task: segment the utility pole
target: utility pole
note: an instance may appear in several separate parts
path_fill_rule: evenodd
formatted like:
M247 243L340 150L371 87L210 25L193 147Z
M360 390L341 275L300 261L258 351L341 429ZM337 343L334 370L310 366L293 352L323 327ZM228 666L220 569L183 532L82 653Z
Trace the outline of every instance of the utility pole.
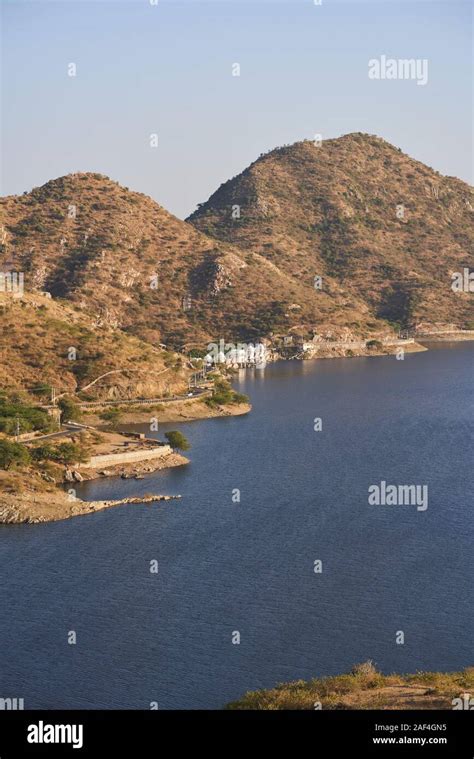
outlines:
M54 408L58 407L57 406L56 399L57 398L56 393L56 389L53 385L51 388L51 403ZM59 432L61 429L61 410L58 409L58 413L56 414L53 413L53 417L57 422Z
M16 442L18 442L19 438L20 430L20 426L19 417L16 417L16 433L15 438L16 436Z

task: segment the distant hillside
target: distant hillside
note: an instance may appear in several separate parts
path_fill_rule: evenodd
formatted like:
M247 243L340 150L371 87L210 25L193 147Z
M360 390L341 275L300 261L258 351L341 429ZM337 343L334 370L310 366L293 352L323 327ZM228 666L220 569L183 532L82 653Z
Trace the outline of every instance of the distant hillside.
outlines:
M229 704L227 708L233 710L313 710L317 708L326 710L345 709L442 709L465 708L474 693L474 668L452 673L424 672L407 675L382 675L375 670L371 661L353 668L352 673L307 681L300 680L295 682L279 685L275 688L247 693L239 700ZM460 700L453 703L453 699Z
M443 176L378 137L357 133L321 142L319 146L308 140L276 149L262 156L236 177L225 183L187 219L198 229L217 240L232 243L244 252L258 253L309 288L315 274L323 275L323 291L332 292L337 285L355 299L362 299L374 316L405 325L418 321L453 323L462 327L474 320L472 293L453 293L451 275L468 267L474 270L474 199L472 187L457 179ZM233 218L233 210L240 207L240 218Z
M24 195L2 199L4 231L2 256L4 267L25 272L25 288L44 290L78 305L100 325L119 327L153 343L162 342L177 348L187 342L206 341L212 338L255 338L302 321L302 314L309 324L325 312L336 321L355 318L354 308L344 306L338 293L316 297L314 289L258 254L243 254L227 244L210 239L170 214L148 197L128 190L98 174L74 174L54 180ZM333 313L335 305L343 305L342 314ZM289 307L296 302L301 304L297 310Z
M329 291L316 292L310 276L305 278L299 266L286 266L255 249L243 251L225 242L207 237L191 225L177 219L148 197L131 191L99 174L73 174L54 180L21 196L10 196L2 200L3 220L1 257L2 271L15 270L24 272L26 291L41 290L76 304L98 324L120 328L154 344L163 343L176 349L189 342L207 343L210 339L255 340L276 331L285 332L293 326L308 329L319 323L334 328L350 326L367 330L380 327L365 304L334 280Z
M78 390L101 373L126 367L128 372L116 373L90 391L111 396L149 395L164 384L159 372L167 368L166 381L172 390L185 378L169 368L179 360L173 352L204 346L212 340L247 341L292 333L311 337L316 331L331 339L378 338L417 321L473 327L472 293L451 291L451 273L474 268L474 201L471 188L460 180L443 177L375 136L353 134L316 145L308 141L271 151L224 185L184 223L149 198L96 173L74 174L56 179L26 194L1 199L0 272L24 272L25 297L21 303L2 295L7 328L2 345L8 359L0 381L18 386L59 375L62 385ZM65 356L66 348L78 342L80 359L72 364ZM142 377L134 390L134 377Z

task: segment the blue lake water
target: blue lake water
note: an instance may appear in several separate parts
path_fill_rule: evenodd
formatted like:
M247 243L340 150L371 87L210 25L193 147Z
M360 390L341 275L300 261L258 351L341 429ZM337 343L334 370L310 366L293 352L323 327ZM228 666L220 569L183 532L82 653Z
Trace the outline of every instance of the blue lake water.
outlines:
M234 384L252 397L253 411L247 416L168 425L159 430L181 428L192 444L190 465L149 475L141 481L103 480L81 486L78 495L90 499L156 492L183 495L180 501L117 507L94 515L43 525L4 526L0 530L1 600L0 639L0 696L25 698L25 708L147 708L155 700L161 708L218 708L247 691L284 681L345 672L355 663L371 658L381 671L454 670L473 664L472 476L474 344L466 343L406 356L404 361L383 357L279 363L241 374ZM428 484L429 506L423 513L414 506L369 506L368 487L383 480L390 484ZM159 574L150 574L150 561L159 560ZM66 642L70 630L77 632L76 646ZM397 631L404 631L405 645L395 644ZM322 431L314 431L314 418L322 418ZM240 504L232 501L232 490L240 489ZM312 571L317 559L322 560L322 573ZM240 645L231 643L234 631L240 632Z

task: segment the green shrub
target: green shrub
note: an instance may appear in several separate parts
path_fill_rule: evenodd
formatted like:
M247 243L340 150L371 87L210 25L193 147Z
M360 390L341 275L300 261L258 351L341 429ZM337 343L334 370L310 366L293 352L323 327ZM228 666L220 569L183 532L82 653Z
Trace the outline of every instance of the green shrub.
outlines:
M58 406L61 410L62 414L62 421L78 421L81 417L81 410L79 406L72 399L65 397L58 400Z
M16 397L9 398L5 395L0 395L0 431L10 434L15 434L18 419L18 427L20 432L27 432L37 430L47 432L51 430L54 425L51 417L46 412L22 402L20 398Z
M13 466L23 466L28 464L31 459L28 449L22 444L5 440L0 440L0 468L6 470L10 469Z
M43 444L32 449L31 454L32 458L36 461L51 461L56 463L68 465L87 461L89 457L89 453L84 446L70 442L64 442L57 445L51 444Z
M178 431L172 431L165 433L165 437L166 437L170 446L175 450L180 450L185 451L190 449L190 443L182 433Z
M51 391L52 389L50 384L46 383L38 383L32 387L30 392L36 396L43 397L49 400L51 396Z
M213 395L209 398L206 399L206 404L212 407L217 405L238 404L248 402L248 398L245 394L238 393L232 389L231 385L225 380L220 378L215 381Z
M99 414L99 418L104 421L110 424L114 429L118 424L122 415L122 411L117 407L112 407L106 409Z
M239 404L248 403L249 398L248 397L248 396L242 393L234 392L233 397L232 403Z

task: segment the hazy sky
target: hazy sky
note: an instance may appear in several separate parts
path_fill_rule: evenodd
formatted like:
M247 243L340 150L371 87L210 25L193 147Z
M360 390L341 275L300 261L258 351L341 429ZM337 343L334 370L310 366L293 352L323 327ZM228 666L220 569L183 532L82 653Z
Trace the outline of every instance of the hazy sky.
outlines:
M28 2L3 0L2 133L2 194L22 193L53 178L75 171L97 171L149 195L178 216L184 217L226 180L242 170L263 151L321 133L324 139L355 131L376 133L437 170L472 182L472 7L470 2L421 2L380 0L373 2L322 0L320 7L311 0L216 0L212 2L167 0L99 1ZM413 80L370 80L368 74L368 60L382 57L428 59L428 82L424 87ZM149 147L151 133L158 133L158 148ZM240 63L240 77L232 76L232 64ZM68 76L68 64L76 64L77 76Z

